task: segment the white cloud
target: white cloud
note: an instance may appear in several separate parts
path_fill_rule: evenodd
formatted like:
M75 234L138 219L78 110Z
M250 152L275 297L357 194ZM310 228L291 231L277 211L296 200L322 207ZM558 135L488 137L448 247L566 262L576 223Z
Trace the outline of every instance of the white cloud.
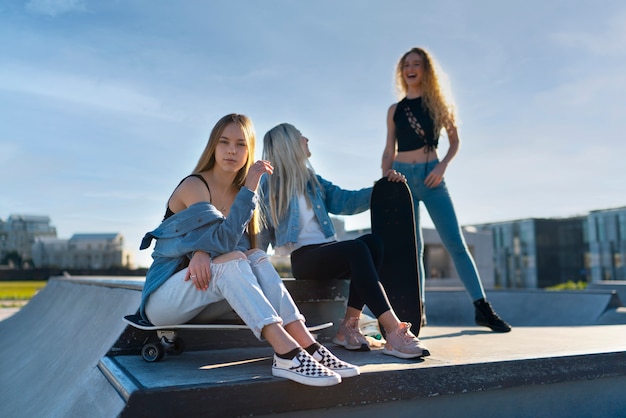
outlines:
M52 17L71 12L82 12L86 10L85 5L83 0L31 0L26 3L26 8L29 12L47 15Z
M41 71L27 67L6 65L0 68L0 90L11 91L26 94L46 97L51 99L74 103L83 106L92 106L115 112L135 114L169 120L179 120L182 115L164 109L161 102L158 98L142 93L123 83L115 80L99 80L80 75L53 72L48 70Z
M622 74L595 74L568 83L564 83L542 92L536 95L534 99L534 105L539 106L550 112L568 112L570 117L573 108L578 108L584 112L588 113L596 109L604 108L604 112L609 111L612 105L619 105L622 111L625 94L626 96L626 81Z
M593 31L587 30L572 32L563 31L552 34L552 38L559 44L597 55L606 55L610 56L626 54L626 12L622 12L609 18L605 25L596 24L590 27L602 29Z

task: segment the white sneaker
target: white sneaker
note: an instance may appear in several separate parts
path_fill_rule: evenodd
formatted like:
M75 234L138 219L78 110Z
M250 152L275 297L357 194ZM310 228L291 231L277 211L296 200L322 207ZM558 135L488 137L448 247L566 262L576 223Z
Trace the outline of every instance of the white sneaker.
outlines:
M272 367L272 375L279 377L286 378L305 385L314 386L331 386L341 382L341 376L325 367L317 361L309 354L305 350L301 350L293 359L282 359L275 354Z
M356 366L341 360L331 353L328 349L321 345L320 348L313 353L313 358L326 368L338 374L343 378L346 378L356 376L360 374L359 368Z

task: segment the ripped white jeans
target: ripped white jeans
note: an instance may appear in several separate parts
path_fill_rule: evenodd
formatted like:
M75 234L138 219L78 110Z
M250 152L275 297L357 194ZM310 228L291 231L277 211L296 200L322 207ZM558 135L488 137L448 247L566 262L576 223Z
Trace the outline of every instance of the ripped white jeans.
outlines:
M155 325L183 324L199 316L206 322L223 315L231 307L261 341L261 330L267 325L275 323L287 324L299 320L304 321L304 317L300 312L268 257L263 251L257 250L248 255L246 259L238 259L225 262L211 264L211 278L207 291L197 290L191 281L184 281L187 269L178 272L171 277L150 296L145 307L146 316Z

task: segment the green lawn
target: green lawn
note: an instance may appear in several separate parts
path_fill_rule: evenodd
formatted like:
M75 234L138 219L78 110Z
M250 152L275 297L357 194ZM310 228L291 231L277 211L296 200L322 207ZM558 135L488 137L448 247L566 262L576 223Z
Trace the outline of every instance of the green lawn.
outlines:
M48 283L45 281L0 281L0 301L15 300L27 300L31 298Z

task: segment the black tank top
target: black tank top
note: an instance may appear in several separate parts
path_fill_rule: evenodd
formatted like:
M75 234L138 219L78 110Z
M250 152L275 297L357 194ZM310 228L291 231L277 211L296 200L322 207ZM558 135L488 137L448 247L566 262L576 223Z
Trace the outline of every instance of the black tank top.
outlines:
M408 99L406 97L397 103L393 118L396 130L397 148L397 152L414 150L426 147L425 152L431 151L437 148L439 139L434 132L434 122L427 109L422 106L422 98Z
M178 188L183 181L190 177L195 177L199 179L206 185L208 192L209 190L209 195L211 192L209 186L205 179L199 174L192 174L188 176L184 178L183 178L177 186ZM175 213L169 208L169 198L168 201L168 206L167 206L165 215L163 219L164 221Z

